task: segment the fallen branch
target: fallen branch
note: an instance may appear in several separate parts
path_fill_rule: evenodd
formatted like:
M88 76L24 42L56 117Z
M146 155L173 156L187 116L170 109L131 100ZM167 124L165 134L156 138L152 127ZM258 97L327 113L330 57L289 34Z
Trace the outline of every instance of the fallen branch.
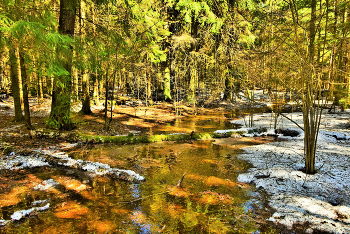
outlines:
M120 204L131 203L143 200L148 198L151 197L158 195L164 194L169 192L166 192L168 191L154 194L140 198L128 201L124 201L118 202Z
M297 122L293 121L292 119L281 113L278 113L277 117L280 115L291 121L292 123L296 124L296 126L300 128L300 129L304 131L304 128L300 126Z

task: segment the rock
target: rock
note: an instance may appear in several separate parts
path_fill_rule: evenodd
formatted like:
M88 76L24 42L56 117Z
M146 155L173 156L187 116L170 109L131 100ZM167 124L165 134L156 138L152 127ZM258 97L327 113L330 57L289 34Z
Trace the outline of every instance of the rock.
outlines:
M341 204L341 200L342 200L340 196L337 194L331 194L329 198L327 200L331 205L336 206L340 205Z
M4 226L10 223L11 221L10 220L6 220L0 219L0 227Z
M45 180L40 183L42 184L38 184L38 185L34 187L34 191L35 190L45 191L55 187L56 186L60 184L52 179L47 179L49 180Z
M21 210L17 211L11 215L11 219L15 221L17 221L23 218L28 215L34 211L34 208L30 208L32 209L25 210Z
M246 173L244 174L239 174L239 177L238 175L237 180L238 182L248 184L252 182L254 178L255 174L251 173Z
M288 129L276 129L275 132L277 134L282 134L283 136L298 137L300 134L300 132L296 130Z
M45 206L41 207L36 207L29 209L25 210L21 210L17 211L11 215L11 219L15 221L17 221L29 215L35 211L43 211L49 209L50 205L50 203L46 204Z
M260 179L269 178L270 176L270 174L266 174L258 173L260 174L256 174L254 177L258 179Z

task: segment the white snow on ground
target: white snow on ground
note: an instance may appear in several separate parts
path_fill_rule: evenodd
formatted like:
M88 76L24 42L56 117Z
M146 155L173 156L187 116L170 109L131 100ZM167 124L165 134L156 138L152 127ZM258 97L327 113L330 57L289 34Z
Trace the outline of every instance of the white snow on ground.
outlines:
M240 131L244 132L248 132L248 128L242 128L238 129L233 129L217 130L213 132L215 133L222 134L230 132L240 132Z
M6 220L0 219L0 227L8 224L12 221L18 221L27 216L29 216L33 214L35 214L40 211L44 211L49 209L50 205L50 203L48 203L44 206L40 207L33 207L29 209L25 210L19 210L15 212L11 215L11 220Z
M107 164L97 162L85 161L84 161L80 159L76 160L69 157L67 153L58 150L52 149L39 149L41 150L36 150L37 152L55 157L61 160L58 164L64 166L76 168L84 170L98 176L108 175L112 175L114 174L118 176L122 173L125 173L129 175L135 181L144 181L145 179L144 177L138 174L131 170L124 170L120 169L112 168Z
M15 221L17 221L31 214L36 211L43 211L49 209L50 205L50 203L46 204L45 206L41 207L35 207L25 210L21 210L17 211L11 215L11 219Z
M114 175L118 178L126 174L128 175L126 179L131 180L137 182L144 181L145 178L131 170L124 170L120 169L112 168L107 164L97 162L85 161L80 159L76 160L69 157L67 153L61 151L54 148L52 149L45 149L33 150L42 154L51 156L57 159L58 164L62 166L70 167L83 170L91 173L92 176L101 176L108 175L113 177ZM45 158L36 155L26 156L19 156L13 152L8 156L2 156L0 159L0 170L11 170L29 168L45 166L51 166L46 160ZM51 185L48 180L48 184L39 185L43 187L37 189L43 190L48 189ZM71 145L67 146L62 147L71 147ZM44 186L48 186L47 188Z
M291 229L294 224L303 224L310 223L310 227L305 233L311 233L316 230L326 231L332 233L350 233L350 148L350 131L342 128L350 119L349 113L329 114L324 116L321 123L316 156L316 166L319 170L315 175L307 175L299 170L304 163L304 138L303 134L295 138L288 136L288 140L247 147L239 157L250 162L254 166L247 173L239 175L237 180L244 183L254 182L257 187L263 188L269 195L269 205L277 211L269 219L278 224L282 224ZM254 123L257 128L267 127L271 131L273 122L270 114L254 115ZM277 128L290 129L297 129L295 124L285 118L279 117ZM295 113L287 115L302 126L302 113ZM241 119L233 122L241 124L245 122Z
M41 182L41 183L34 187L34 190L47 191L53 188L58 185L60 184L52 179L47 179L49 180L45 180Z
M0 158L0 170L5 169L9 170L28 168L46 166L50 166L46 161L45 163L41 157L33 156L29 157L21 156L16 156L14 152L12 152L9 156Z

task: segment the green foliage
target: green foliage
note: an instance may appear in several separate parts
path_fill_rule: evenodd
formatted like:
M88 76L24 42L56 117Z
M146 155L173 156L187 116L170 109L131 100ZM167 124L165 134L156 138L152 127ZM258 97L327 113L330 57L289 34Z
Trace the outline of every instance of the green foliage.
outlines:
M164 74L165 72L164 77L164 99L165 101L170 100L172 99L170 89L170 73L169 68L166 68Z
M341 105L342 110L349 109L350 105L350 97L345 97L347 98L343 98L339 101L340 107Z
M0 29L2 33L9 31L9 30L12 26L14 22L5 14L0 14Z
M181 16L185 23L192 23L193 21L197 21L203 26L210 25L210 32L215 34L219 33L219 31L223 24L225 15L228 10L227 2L215 2L220 4L219 8L220 7L222 18L217 17L213 11L214 6L212 1L204 1L198 2L191 0L179 0L177 3L169 1L169 3L175 5L175 9L179 11Z

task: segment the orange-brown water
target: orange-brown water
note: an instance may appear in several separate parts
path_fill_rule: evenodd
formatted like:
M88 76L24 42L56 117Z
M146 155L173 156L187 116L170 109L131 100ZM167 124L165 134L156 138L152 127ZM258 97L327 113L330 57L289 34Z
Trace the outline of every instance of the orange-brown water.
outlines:
M50 210L35 213L21 221L12 223L0 231L7 233L160 233L277 233L270 224L265 221L269 214L265 206L265 200L263 194L259 193L253 186L237 183L236 178L238 174L247 170L249 165L236 157L244 145L241 140L239 147L226 146L216 144L211 141L198 141L196 142L164 142L148 144L126 145L99 145L83 147L70 154L72 158L106 163L113 167L124 169L131 169L145 177L146 181L140 184L133 184L101 177L91 178L84 173L73 169L53 168L49 167L15 172L9 180L4 182L0 191L1 198L0 219L10 219L11 214L18 210L31 208L34 201L47 200L43 204L50 203ZM52 179L59 184L45 191L38 191L33 188L47 179ZM180 188L175 186L186 172ZM189 128L190 123L184 123L185 128Z

